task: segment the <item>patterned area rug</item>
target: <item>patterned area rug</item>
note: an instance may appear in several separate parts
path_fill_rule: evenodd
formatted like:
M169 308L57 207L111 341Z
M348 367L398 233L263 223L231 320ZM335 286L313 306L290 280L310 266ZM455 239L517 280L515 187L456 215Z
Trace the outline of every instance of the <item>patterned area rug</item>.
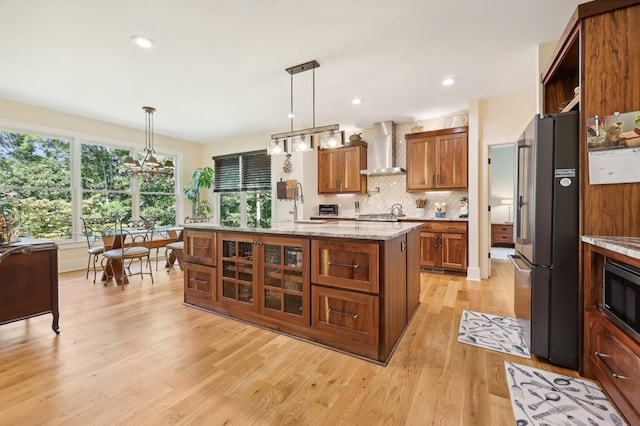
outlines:
M520 426L531 425L535 426L552 425L572 425L583 426L610 425L619 426L627 424L609 401L606 395L596 383L582 379L574 378L505 361L505 368L516 425Z
M515 318L504 317L464 310L462 314L458 336L458 341L464 343L525 358L531 358L529 348L524 340L520 326Z

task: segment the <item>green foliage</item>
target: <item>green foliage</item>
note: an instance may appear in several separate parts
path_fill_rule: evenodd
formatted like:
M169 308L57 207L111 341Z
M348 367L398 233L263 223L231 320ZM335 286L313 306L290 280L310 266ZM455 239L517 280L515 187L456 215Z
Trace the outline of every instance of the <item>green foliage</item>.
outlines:
M201 199L201 189L210 189L213 185L214 170L210 167L206 167L202 168L199 168L194 171L192 175L192 181L191 185L184 188L184 197L192 202L192 217L206 217L211 211L211 206L207 199Z

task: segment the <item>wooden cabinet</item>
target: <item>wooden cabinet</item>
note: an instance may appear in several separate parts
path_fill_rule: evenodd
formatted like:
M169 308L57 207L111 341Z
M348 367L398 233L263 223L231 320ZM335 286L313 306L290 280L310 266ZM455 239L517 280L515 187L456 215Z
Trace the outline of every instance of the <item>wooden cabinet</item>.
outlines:
M218 300L232 310L250 310L269 317L303 325L309 325L309 305L310 295L308 266L309 260L309 239L230 233L220 233L219 238L219 251L220 255L218 279L219 285Z
M467 222L439 221L427 221L422 226L420 233L420 252L421 266L427 268L442 269L465 272L467 267Z
M512 247L514 246L513 233L513 223L507 223L503 224L491 224L491 246L503 246Z
M184 261L183 265L184 283L184 302L207 308L211 308L217 300L217 278L216 233L209 231L189 229L183 230L184 238Z
M184 232L184 261L194 263L212 266L216 266L216 234L210 231L187 229Z
M608 318L601 309L602 301L603 266L605 262L618 262L640 268L640 259L632 258L619 253L585 243L583 260L585 265L584 276L584 297L583 372L585 376L598 379L605 390L630 424L640 424L640 343Z
M193 247L206 247L211 240L216 242L216 259L212 262L208 256L196 256L200 263L185 261L185 302L202 308L358 355L380 363L386 363L419 303L420 286L419 253L419 228L388 240L366 240L316 236L312 241L306 235L292 236L288 233L234 232L227 228L204 231L187 228L185 236L194 239Z
M297 238L268 237L260 236L258 258L261 259L259 283L258 282L260 313L275 318L304 325L309 325L309 307L310 293L308 268L304 268L309 262L309 240Z
M371 347L373 352L377 354L377 348L379 341L379 300L377 296L313 285L312 308L313 313L312 326L331 335L331 341L343 347L351 346L353 341L359 342Z
M365 194L367 191L367 179L366 175L361 175L360 170L366 169L367 163L367 150L366 143L360 143L338 148L320 149L318 155L318 194L356 193Z
M57 246L52 242L23 238L20 242L7 245L0 246L0 275L1 279L0 292L0 324L6 323L50 313L53 315L52 328L55 333L59 333L58 283Z
M408 192L419 192L427 190L464 189L468 187L468 127L459 127L434 131L414 133L405 135L407 146L407 163L406 188Z
M313 283L333 286L348 289L373 293L379 293L379 247L377 243L361 242L348 242L332 240L312 240L312 279Z

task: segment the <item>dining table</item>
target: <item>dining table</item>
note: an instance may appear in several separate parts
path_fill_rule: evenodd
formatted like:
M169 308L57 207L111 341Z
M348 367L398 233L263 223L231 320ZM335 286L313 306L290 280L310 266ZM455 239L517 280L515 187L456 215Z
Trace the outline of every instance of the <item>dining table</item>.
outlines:
M174 242L181 241L183 237L183 228L179 226L158 226L153 229L152 239L143 243L136 243L133 245L142 245L148 247L150 250L155 249L157 250L164 247L168 244ZM105 252L114 249L122 248L124 238L128 235L135 235L136 233L147 232L146 230L132 229L127 229L127 232L121 233L113 231L109 232L102 232L102 238ZM122 260L113 260L108 267L103 268L103 273L101 279L105 284L115 277L123 277L124 284L128 284L128 278L124 271L125 266ZM169 257L165 262L165 268L168 268L176 262L177 258L176 254L172 252ZM115 282L119 285L122 282L117 278Z

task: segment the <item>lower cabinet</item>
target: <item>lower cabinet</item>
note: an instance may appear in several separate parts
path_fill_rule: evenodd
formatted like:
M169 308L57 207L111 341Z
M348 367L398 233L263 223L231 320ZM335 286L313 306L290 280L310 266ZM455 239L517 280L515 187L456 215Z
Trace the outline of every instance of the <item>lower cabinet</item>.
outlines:
M407 248L419 246L419 230L414 228L410 233L391 240L374 241L339 238L320 238L235 232L211 232L216 243L217 258L213 262L207 257L199 258L203 263L185 262L184 275L185 302L206 309L371 359L377 362L386 363L419 302L419 265L417 249L408 254ZM204 247L209 244L203 235L198 234L194 247Z
M424 223L421 229L420 236L420 255L422 267L464 272L467 267L467 222L432 221Z
M617 405L632 424L640 420L640 346L637 342L633 342L627 335L623 333L600 312L594 309L585 315L589 330L589 351L586 357L588 364L587 368L601 383L606 392L611 395Z
M217 278L217 268L210 266L184 262L184 302L205 308L213 308L217 299L217 288L216 284Z
M359 342L370 348L370 353L376 355L379 341L379 297L372 295L312 285L312 327L327 333L327 343L342 349L353 349L353 342Z

